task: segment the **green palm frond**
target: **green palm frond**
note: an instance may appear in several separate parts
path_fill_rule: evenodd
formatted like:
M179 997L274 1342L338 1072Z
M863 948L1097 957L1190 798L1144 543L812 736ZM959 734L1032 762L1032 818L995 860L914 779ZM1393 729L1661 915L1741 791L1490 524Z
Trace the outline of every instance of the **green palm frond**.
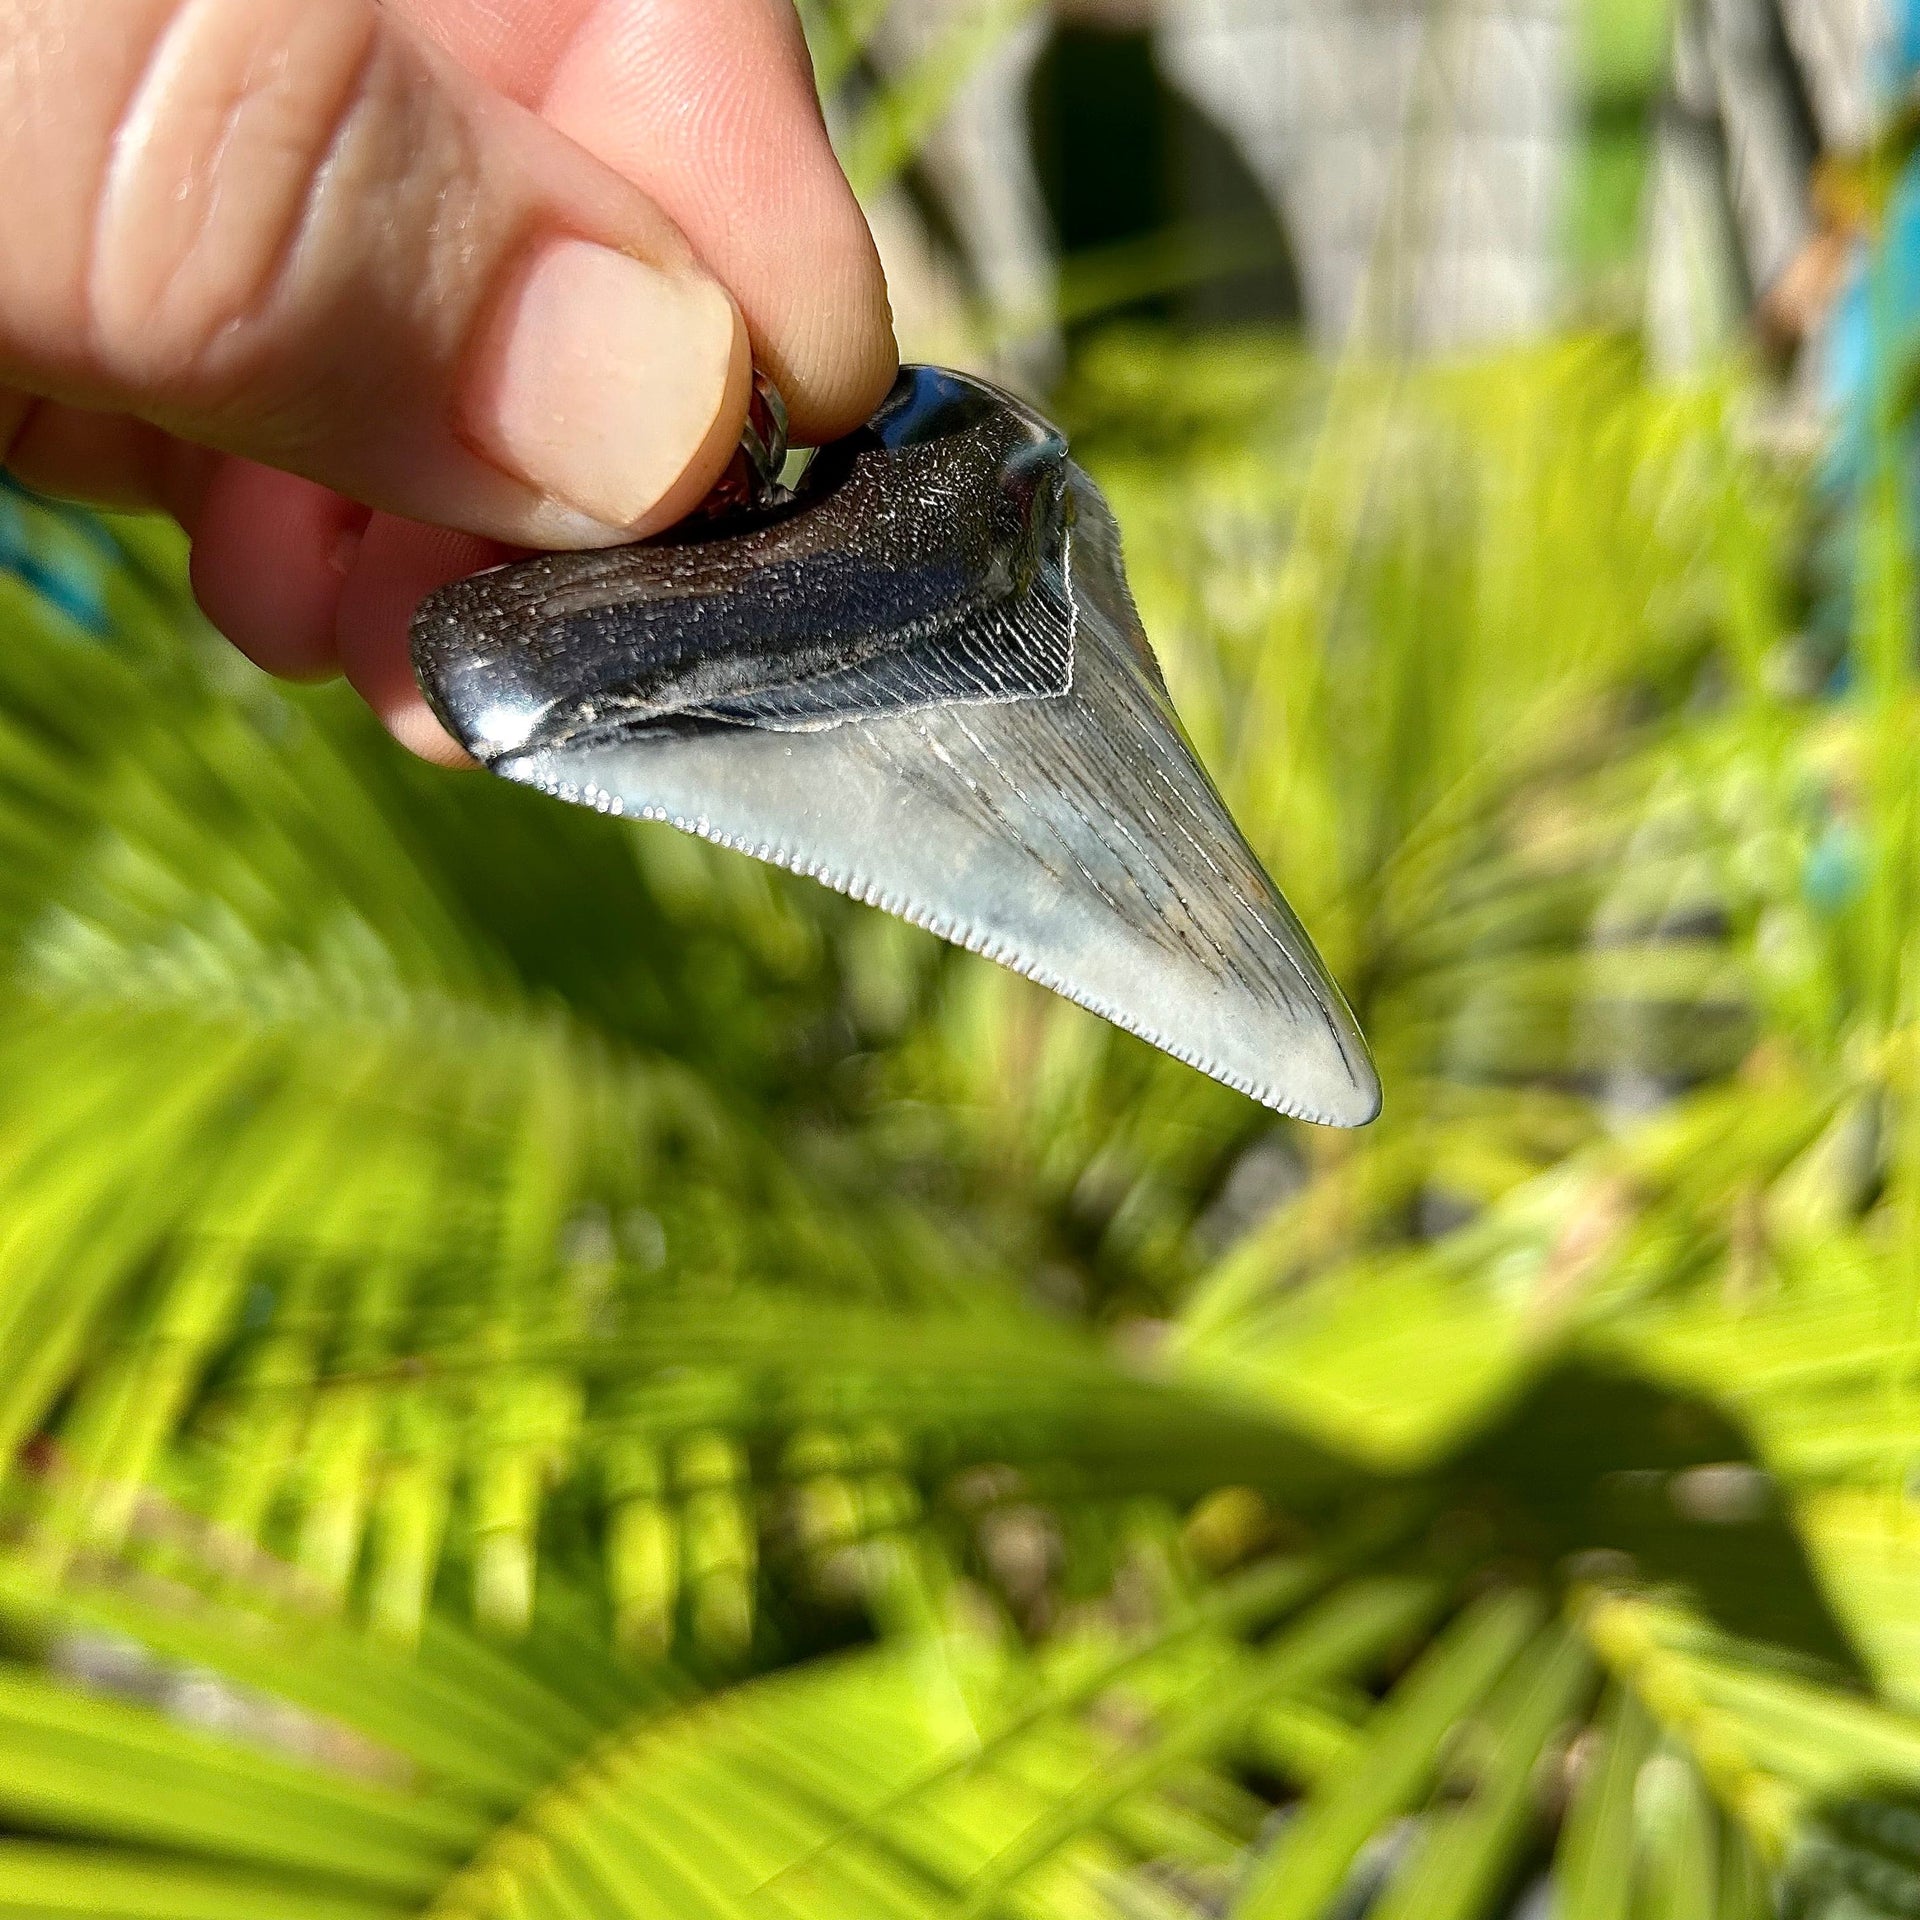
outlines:
M1653 393L1624 351L1598 342L1419 375L1116 336L1085 356L1067 398L1079 445L1120 508L1143 609L1209 764L1355 993L1390 1084L1387 1117L1358 1139L1287 1126L1023 982L801 883L681 839L404 762L344 697L271 689L199 631L163 537L6 497L0 545L0 1229L0 1915L1139 1916L1503 1916L1548 1884L1562 1916L1840 1914L1897 1868L1920 1752L1911 899L1914 724L1901 569L1881 514L1849 684L1832 698L1789 573L1801 487L1746 443L1740 392Z
M914 159L951 106L956 95L1022 21L1035 12L1040 0L967 0L936 20L917 56L885 76L869 71L868 54L887 16L891 0L802 0L801 13L821 95L832 103L854 78L870 83L859 89L836 142L847 177L864 201L882 194Z

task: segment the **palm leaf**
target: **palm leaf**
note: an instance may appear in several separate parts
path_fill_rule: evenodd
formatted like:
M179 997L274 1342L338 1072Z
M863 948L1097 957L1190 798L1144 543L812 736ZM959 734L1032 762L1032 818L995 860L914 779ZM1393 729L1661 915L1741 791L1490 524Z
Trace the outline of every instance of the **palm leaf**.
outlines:
M1815 701L1785 570L1797 483L1741 440L1737 393L1658 394L1604 343L1421 374L1115 336L1083 359L1065 404L1126 525L1140 599L1202 750L1360 1001L1394 1093L1386 1121L1359 1141L1292 1130L1022 983L745 861L402 762L344 699L269 689L199 632L162 538L7 497L0 709L0 1416L11 1454L0 1581L0 1912L1111 1914L1500 1914L1548 1859L1566 1912L1764 1913L1767 1875L1911 1784L1914 1140L1909 1107L1912 706L1900 557L1880 516L1851 701ZM935 73L870 139L891 167L947 81Z

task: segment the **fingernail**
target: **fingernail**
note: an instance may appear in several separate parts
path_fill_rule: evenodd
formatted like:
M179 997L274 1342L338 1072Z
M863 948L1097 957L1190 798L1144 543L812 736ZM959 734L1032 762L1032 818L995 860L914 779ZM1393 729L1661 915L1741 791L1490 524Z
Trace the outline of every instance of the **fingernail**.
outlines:
M462 425L480 452L542 492L613 531L651 532L696 504L729 458L737 430L724 418L736 382L744 406L745 350L733 305L715 283L657 269L622 253L577 238L548 242L532 257L481 340L468 376Z

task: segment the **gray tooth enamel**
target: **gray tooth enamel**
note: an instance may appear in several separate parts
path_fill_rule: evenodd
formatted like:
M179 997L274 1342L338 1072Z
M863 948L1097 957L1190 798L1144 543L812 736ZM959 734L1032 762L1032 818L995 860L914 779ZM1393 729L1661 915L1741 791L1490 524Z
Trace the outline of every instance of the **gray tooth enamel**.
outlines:
M434 705L495 772L578 803L671 824L815 878L1019 971L1275 1109L1336 1125L1362 1125L1379 1110L1379 1086L1353 1018L1302 928L1253 855L1187 745L1125 587L1114 523L1098 491L1056 440L1036 441L1051 475L1026 501L1026 566L937 626L923 620L891 642L784 666L680 674L666 693L657 675L640 694L606 693L507 727L475 715L482 683L459 678L480 624L471 597L423 610L415 654ZM472 583L498 603L512 568ZM538 605L550 616L556 596L547 578Z

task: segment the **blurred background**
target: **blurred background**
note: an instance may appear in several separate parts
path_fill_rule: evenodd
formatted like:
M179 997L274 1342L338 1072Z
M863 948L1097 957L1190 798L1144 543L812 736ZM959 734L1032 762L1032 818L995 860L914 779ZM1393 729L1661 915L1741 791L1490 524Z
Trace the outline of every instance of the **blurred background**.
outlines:
M0 494L0 1916L110 1920L868 1920L1863 1920L1920 1913L1920 743L1912 410L1920 393L1920 16L1889 0L816 0L806 17L833 131L883 240L907 352L984 369L1043 400L1115 503L1144 617L1200 751L1346 986L1378 1052L1387 1113L1357 1137L1286 1124L1024 982L794 878L681 838L407 761L343 692L268 684L199 625L167 530Z
M1319 350L1425 357L1501 348L1580 326L1637 332L1662 375L1697 373L1757 335L1783 372L1821 335L1863 210L1840 172L1871 149L1903 86L1902 0L1447 0L1074 0L983 9L971 0L904 0L860 22L823 14L824 74L887 254L902 331L1040 386L1059 375L1067 347L1120 315L1204 326L1252 322L1293 332ZM937 52L944 86L931 103L911 93L867 128L861 110Z

